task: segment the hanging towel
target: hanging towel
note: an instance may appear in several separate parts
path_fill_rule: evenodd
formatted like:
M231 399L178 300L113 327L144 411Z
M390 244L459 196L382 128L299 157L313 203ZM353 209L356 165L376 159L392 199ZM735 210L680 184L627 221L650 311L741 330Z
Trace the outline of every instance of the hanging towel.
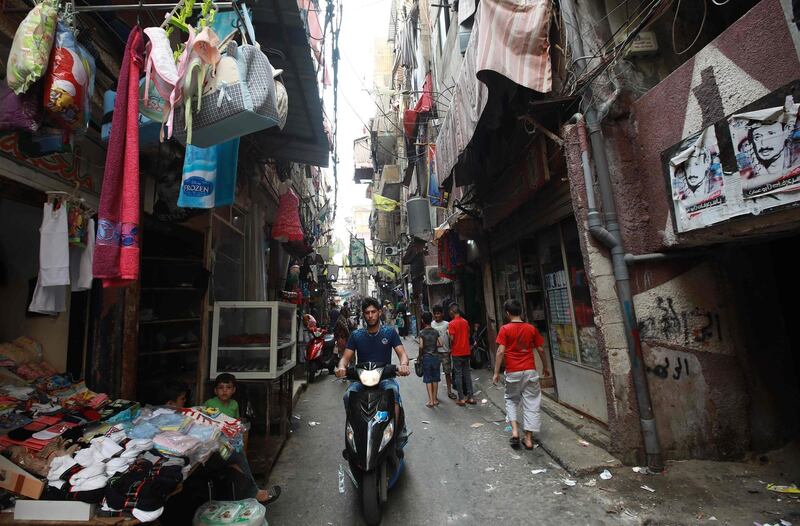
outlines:
M127 285L138 278L139 266L138 228L139 216L139 198L138 83L143 63L144 44L141 27L135 26L129 35L124 54L116 91L120 95L116 98L102 186L93 269L94 277L102 279L104 287Z
M86 226L87 234L87 242L86 247L70 246L70 275L71 289L73 292L90 290L92 282L92 266L95 242L95 228L94 219L89 218Z
M236 138L230 141L207 148L200 148L187 144L178 206L185 208L202 208L206 209L228 205L233 203L235 198L238 152L240 139Z

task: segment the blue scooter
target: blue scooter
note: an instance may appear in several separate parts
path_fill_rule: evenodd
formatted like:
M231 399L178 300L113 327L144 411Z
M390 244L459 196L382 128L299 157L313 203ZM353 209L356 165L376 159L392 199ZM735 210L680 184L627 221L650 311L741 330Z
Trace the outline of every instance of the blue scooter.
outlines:
M359 382L364 386L364 390L350 394L346 410L345 447L343 453L358 484L361 496L363 518L368 525L372 526L380 524L382 505L388 501L388 492L396 483L404 467L403 450L396 444L404 428L404 410L400 408L399 421L396 421L394 391L379 388L381 380L395 378L397 371L396 366L365 361L347 369L347 378Z

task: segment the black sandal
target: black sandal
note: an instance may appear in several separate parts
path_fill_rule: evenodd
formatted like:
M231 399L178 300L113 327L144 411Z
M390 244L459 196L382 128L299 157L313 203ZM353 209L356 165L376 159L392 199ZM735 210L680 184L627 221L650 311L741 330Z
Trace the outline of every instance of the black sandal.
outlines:
M519 449L520 445L520 439L521 438L512 436L509 441L510 445L514 450Z

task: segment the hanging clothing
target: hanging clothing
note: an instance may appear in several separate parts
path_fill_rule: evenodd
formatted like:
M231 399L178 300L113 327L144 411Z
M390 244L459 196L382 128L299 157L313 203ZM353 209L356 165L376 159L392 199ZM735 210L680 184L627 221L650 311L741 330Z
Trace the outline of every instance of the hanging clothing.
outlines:
M69 252L67 207L65 202L45 202L43 209L43 217L40 232L39 268L38 279L31 303L28 310L42 314L55 315L66 310L66 286L70 281L70 257Z
M291 188L280 197L279 206L274 226L272 232L272 237L280 242L295 241L303 240L303 232L301 226L299 214L299 198Z
M53 286L69 284L70 280L69 272L68 209L66 203L62 202L48 202L44 204L42 224L40 230L40 265L39 280L42 286Z
M94 219L89 218L86 225L87 237L87 243L85 247L70 246L69 250L70 254L70 280L72 292L90 290L93 278L92 269L95 241L95 224Z
M102 279L104 287L128 285L139 277L139 184L138 83L143 63L144 42L141 27L135 26L129 35L120 71L111 132L107 154L101 196L93 272L95 277Z

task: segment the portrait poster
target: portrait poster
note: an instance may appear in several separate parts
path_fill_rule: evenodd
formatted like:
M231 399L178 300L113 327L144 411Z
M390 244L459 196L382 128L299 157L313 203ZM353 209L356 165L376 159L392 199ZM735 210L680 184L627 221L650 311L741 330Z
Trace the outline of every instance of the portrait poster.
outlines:
M746 201L768 196L773 196L767 203L766 207L775 206L800 199L800 135L797 124L797 114L800 104L795 104L790 95L783 106L732 115L728 120L737 165L742 196Z
M701 228L723 220L725 211L725 185L715 130L713 126L707 128L695 136L690 138L682 144L677 154L670 159L669 170L673 204L678 228L680 232Z

